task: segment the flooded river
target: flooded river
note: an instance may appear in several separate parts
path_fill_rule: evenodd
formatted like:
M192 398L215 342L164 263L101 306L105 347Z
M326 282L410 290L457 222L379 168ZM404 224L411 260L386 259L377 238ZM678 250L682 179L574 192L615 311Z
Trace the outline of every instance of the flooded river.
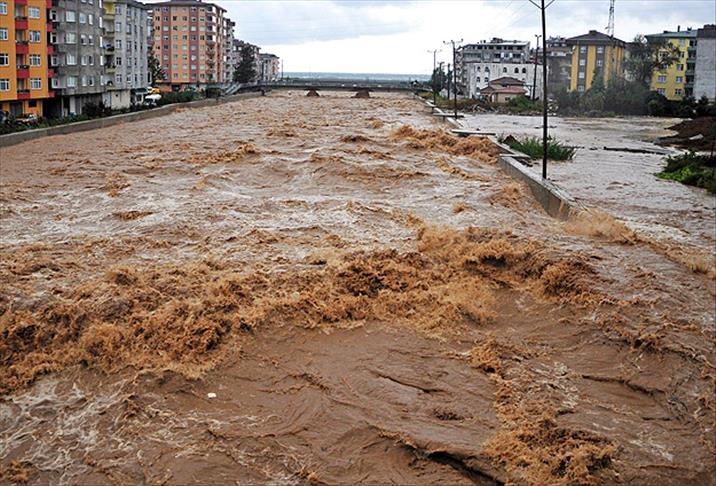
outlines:
M495 145L481 137L455 138L416 101L405 95L381 94L359 100L344 92L307 98L303 92L278 92L265 97L176 112L165 117L76 134L51 137L0 149L0 395L0 474L3 481L48 484L388 483L407 484L713 484L716 444L714 279L705 267L691 265L646 239L619 238L548 218L526 189L497 169ZM638 175L592 199L576 190L576 196L655 234L657 202L636 200ZM698 199L704 215L712 203L689 188L667 186L688 194L662 204L670 230L686 234L690 252L708 251L708 228L674 216ZM554 178L565 183L569 165L555 166ZM626 199L624 212L616 211L618 196Z

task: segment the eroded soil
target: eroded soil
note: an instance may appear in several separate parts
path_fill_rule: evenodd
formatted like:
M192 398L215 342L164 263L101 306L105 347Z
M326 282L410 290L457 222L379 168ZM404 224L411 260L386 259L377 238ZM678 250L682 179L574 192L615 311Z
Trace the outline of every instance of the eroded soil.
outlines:
M602 212L567 224L549 219L534 202L528 190L501 173L494 163L496 150L486 138L454 139L410 97L371 94L369 99L322 92L319 99L285 91L262 98L179 112L162 118L22 144L1 150L0 331L0 468L5 482L76 484L120 483L211 484L231 482L453 484L714 484L715 433L714 279L708 267L676 258Z

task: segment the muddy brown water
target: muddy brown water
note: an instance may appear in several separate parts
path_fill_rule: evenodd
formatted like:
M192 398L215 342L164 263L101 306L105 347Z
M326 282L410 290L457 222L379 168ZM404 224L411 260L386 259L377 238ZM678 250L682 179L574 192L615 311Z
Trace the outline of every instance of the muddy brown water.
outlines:
M369 483L422 484L713 484L715 443L714 379L714 279L707 273L646 240L614 238L613 233L581 231L546 217L525 188L501 173L494 163L494 147L482 139L455 140L410 97L377 94L365 100L331 92L312 99L299 92L281 92L262 98L175 113L166 117L83 133L53 137L2 149L0 180L0 360L0 464L3 481L63 484ZM690 250L708 252L708 241L695 238Z

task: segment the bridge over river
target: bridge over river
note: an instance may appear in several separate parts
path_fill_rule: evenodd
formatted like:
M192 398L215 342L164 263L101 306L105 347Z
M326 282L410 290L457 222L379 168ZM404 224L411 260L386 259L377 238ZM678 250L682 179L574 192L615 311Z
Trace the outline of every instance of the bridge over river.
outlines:
M427 84L416 81L407 81L340 79L299 78L301 79L288 79L262 83L235 83L228 86L225 90L225 94L232 94L249 91L280 89L309 90L329 90L362 91L362 90L388 92L403 91L401 92L431 91Z

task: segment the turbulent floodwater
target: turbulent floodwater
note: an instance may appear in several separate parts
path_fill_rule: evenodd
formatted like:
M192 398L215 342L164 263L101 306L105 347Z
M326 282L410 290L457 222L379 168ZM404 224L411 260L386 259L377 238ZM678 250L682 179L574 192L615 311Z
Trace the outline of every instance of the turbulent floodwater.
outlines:
M486 138L455 139L414 100L392 94L363 99L328 93L312 99L299 92L281 92L265 97L180 112L157 119L21 144L1 150L0 331L0 470L4 480L62 484L133 483L307 483L492 484L677 483L712 484L715 472L715 285L709 262L694 266L688 257L709 252L706 236L693 238L679 253L638 229L651 224L650 214L629 213L629 228L603 213L565 224L546 217L525 188L501 173L495 164L497 150Z

